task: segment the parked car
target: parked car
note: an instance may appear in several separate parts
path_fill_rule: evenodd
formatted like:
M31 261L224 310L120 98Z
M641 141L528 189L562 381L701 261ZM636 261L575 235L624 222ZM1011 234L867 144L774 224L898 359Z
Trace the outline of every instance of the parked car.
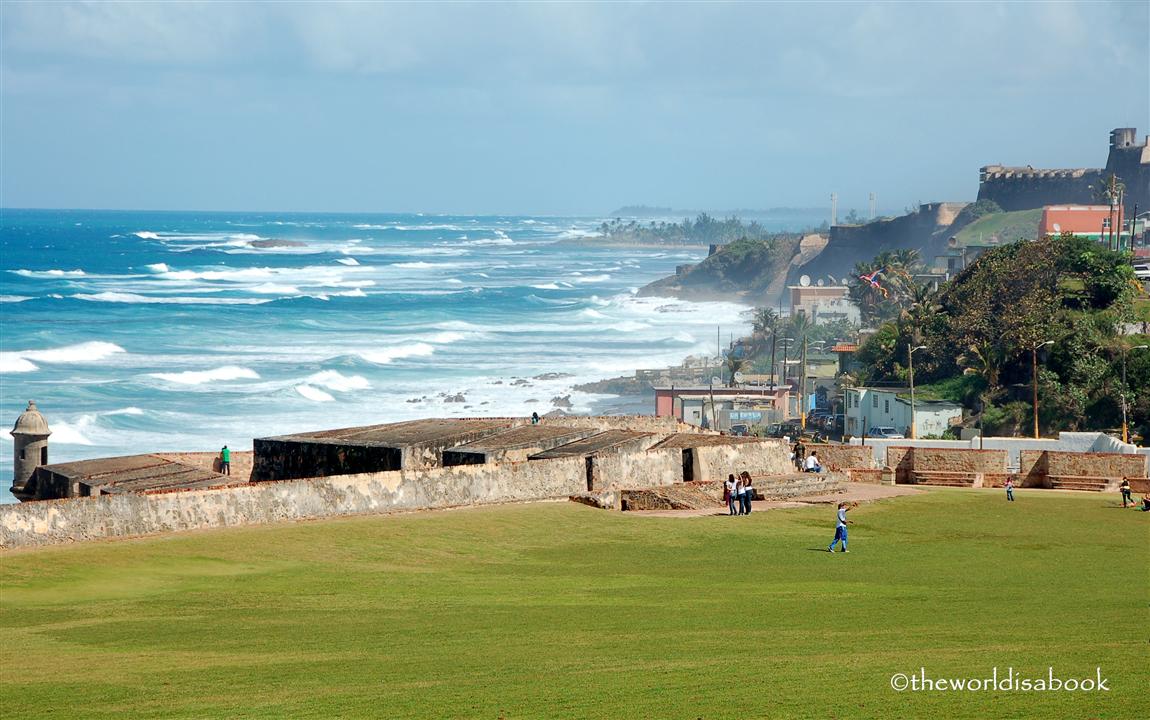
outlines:
M897 432L894 427L880 426L878 427L872 427L867 433L869 437L883 439L905 439L905 436L901 433Z
M750 425L743 423L739 423L737 424L732 424L730 428L729 434L736 436L750 436Z

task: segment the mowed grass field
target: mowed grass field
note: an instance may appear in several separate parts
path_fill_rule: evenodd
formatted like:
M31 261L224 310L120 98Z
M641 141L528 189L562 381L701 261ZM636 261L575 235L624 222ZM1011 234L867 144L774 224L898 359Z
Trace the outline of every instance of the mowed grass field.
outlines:
M1117 508L1117 496L1018 490L1018 501L1009 505L1000 492L941 489L861 506L852 512L851 553L830 555L824 549L834 533L832 507L762 511L748 517L640 518L567 503L546 503L240 529L4 553L0 578L0 716L7 718L506 718L1146 718L1150 712L1150 514ZM928 677L985 677L995 666L1028 676L1094 677L1099 667L1110 692L894 692L890 676L926 668Z

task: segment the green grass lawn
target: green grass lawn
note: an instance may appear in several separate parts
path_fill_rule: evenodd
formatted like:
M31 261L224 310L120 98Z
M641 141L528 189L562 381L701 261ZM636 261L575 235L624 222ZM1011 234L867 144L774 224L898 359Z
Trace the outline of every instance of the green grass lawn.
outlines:
M833 534L833 509L818 507L757 513L749 517L654 518L615 514L565 502L247 528L2 554L0 716L7 718L239 717L550 718L1146 718L1150 688L1150 514L1116 508L1116 496L1025 491L1010 505L998 491L942 490L862 506L852 512L851 553L830 555L823 550ZM1104 693L894 692L890 676L926 668L931 677L984 677L996 667L1035 676L1093 677L1098 666L1112 688Z

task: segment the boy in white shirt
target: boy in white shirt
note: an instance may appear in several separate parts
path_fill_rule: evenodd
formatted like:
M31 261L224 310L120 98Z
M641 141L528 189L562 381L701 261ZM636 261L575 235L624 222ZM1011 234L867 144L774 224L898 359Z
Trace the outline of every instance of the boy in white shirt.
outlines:
M853 506L845 502L838 503L836 532L834 540L828 548L828 551L833 553L835 545L841 540L842 544L842 552L848 552L847 545L848 538L847 525L848 522L846 514Z

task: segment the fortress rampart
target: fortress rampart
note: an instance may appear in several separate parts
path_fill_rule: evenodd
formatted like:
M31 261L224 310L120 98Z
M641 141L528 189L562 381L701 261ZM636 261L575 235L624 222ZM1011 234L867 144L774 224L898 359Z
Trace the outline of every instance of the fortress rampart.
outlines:
M1007 211L1028 210L1056 204L1095 204L1100 202L1099 190L1104 180L1114 174L1126 187L1124 204L1127 214L1132 213L1136 204L1140 210L1150 209L1150 141L1137 142L1135 128L1117 128L1111 132L1108 159L1104 168L1040 169L1029 166L990 165L980 168L979 200L992 200Z

